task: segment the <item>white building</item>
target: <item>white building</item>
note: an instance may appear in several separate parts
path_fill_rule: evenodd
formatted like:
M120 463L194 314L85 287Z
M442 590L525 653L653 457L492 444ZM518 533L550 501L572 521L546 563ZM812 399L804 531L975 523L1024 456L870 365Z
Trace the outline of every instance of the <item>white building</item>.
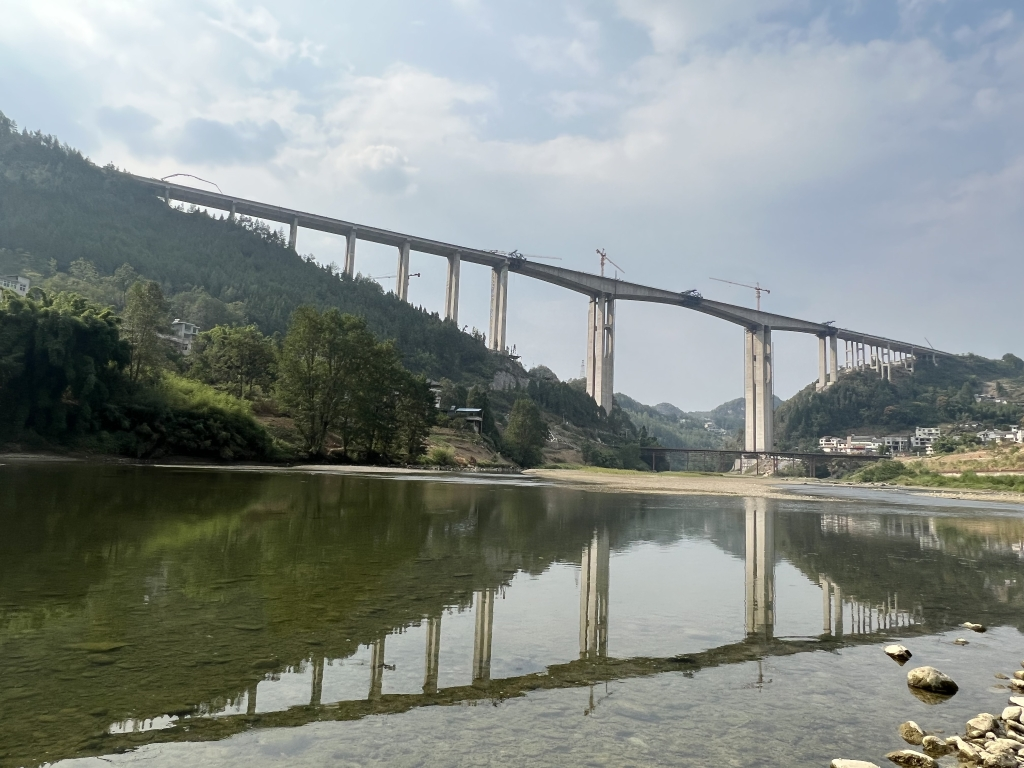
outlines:
M199 332L199 326L176 318L171 325L172 332L169 338L183 354L190 354L192 345Z
M1024 433L1018 426L1008 431L998 430L985 430L977 433L977 437L985 444L992 442L999 443L1008 442L1019 443L1024 442Z
M825 436L819 439L819 446L823 452L830 453L835 453L840 451L844 444L841 438L833 436Z
M884 436L881 440L890 453L894 454L908 452L910 445L910 437L906 436Z
M14 291L22 296L26 295L31 286L31 281L27 278L16 276L0 276L0 290L6 289Z
M872 453L877 453L880 447L884 444L881 439L875 436L857 435L850 435L847 439L845 447L845 452L849 454Z
M916 427L915 434L910 440L912 449L924 449L928 452L931 452L933 443L941 436L941 430L937 428Z

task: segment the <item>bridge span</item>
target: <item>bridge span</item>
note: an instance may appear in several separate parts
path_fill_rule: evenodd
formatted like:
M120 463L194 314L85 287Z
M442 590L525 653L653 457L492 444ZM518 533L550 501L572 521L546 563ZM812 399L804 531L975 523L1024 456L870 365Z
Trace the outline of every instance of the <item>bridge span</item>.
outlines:
M175 201L226 211L231 219L241 214L289 226L289 248L296 250L299 227L346 237L344 274L355 277L356 244L359 240L392 246L398 249L396 295L401 300L408 301L410 251L431 254L448 260L444 319L458 323L459 287L462 261L491 268L490 322L486 339L490 350L506 351L507 284L509 271L589 296L586 366L586 392L609 413L614 402L615 304L619 301L641 301L676 306L716 317L744 328L745 451L766 452L774 449L773 331L811 334L818 338L819 361L817 389L821 391L835 383L841 371L870 369L891 380L893 368L901 367L911 371L920 357L933 361L954 355L911 343L815 322L706 299L693 289L677 292L536 262L488 250L467 247L259 202L162 180L127 174L133 181L153 191L168 204ZM839 366L838 341L845 342L845 365Z

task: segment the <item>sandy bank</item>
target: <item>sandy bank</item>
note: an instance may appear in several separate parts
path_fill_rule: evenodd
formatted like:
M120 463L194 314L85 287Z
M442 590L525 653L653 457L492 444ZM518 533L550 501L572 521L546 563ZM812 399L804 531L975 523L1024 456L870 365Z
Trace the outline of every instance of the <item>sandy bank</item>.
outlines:
M733 496L787 498L791 499L804 498L788 490L785 482L775 479L762 477L715 475L701 475L681 473L651 473L610 470L599 471L564 469L534 469L525 471L525 475L578 488L626 492L703 495L728 495Z

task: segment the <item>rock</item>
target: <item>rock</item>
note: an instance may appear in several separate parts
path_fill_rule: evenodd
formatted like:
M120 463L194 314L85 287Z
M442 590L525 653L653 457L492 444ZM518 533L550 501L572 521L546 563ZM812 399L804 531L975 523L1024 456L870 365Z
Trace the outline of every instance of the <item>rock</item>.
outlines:
M1009 699L1009 704L1013 706L1017 706L1024 707L1024 697L1020 696L1011 696Z
M1018 680L1024 680L1024 670L1020 670L1013 673L1013 677Z
M973 623L969 622L964 622L961 626L969 629L976 632L982 633L986 631L986 627L980 624Z
M1010 677L1000 672L994 675L996 679L1006 680Z
M902 665L911 658L913 654L905 646L896 644L884 646L882 651ZM1022 666L1024 666L1024 662L1022 662Z
M1014 740L1005 738L997 738L985 747L987 751L993 754L1007 752L1015 754L1021 747L1020 743Z
M986 768L1017 768L1018 762L1015 754L1011 752L1001 752L994 754L983 750L980 754L982 765Z
M830 764L830 768L879 768L877 764L859 760L839 759L833 759Z
M974 746L969 744L958 736L952 737L959 759L964 762L978 762L980 759L980 751Z
M989 732L995 732L1000 729L998 721L993 714L985 713L981 713L967 722L966 727L966 734L969 739L979 738Z
M954 746L932 735L925 735L922 741L922 748L926 754L934 758L938 758L950 753L954 750Z
M887 754L886 758L897 765L907 768L935 768L936 764L934 759L924 754L911 750L898 750Z
M953 645L954 644L962 646L968 645L969 643L970 642L965 639L961 638L958 638L953 641Z
M951 678L930 665L913 669L909 672L907 677L909 686L933 693L952 695L958 691L958 686Z
M1024 692L1024 680L1015 679L1011 679L1008 681L1011 688L1012 689L1017 692Z
M898 729L899 735L908 743L914 745L921 745L925 734L919 725L913 721L907 721L900 725Z

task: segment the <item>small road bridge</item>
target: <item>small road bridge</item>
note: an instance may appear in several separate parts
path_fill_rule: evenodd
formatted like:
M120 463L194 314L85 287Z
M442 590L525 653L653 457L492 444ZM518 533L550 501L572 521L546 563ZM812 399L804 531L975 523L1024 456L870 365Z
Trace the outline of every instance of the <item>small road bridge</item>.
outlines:
M919 345L834 326L706 299L694 290L672 291L536 262L523 257L467 247L286 208L184 185L128 174L133 181L148 188L170 204L173 200L228 212L229 218L244 215L284 224L289 227L289 248L296 249L299 228L335 234L346 238L344 274L355 276L356 245L359 240L392 246L397 249L397 297L408 301L410 251L429 254L447 259L447 281L444 317L457 323L461 264L467 262L492 269L488 347L505 352L508 275L510 271L589 296L586 378L587 393L607 412L611 412L614 388L615 308L618 301L640 301L671 305L716 317L744 328L745 451L770 452L774 449L773 331L810 334L819 338L818 390L834 385L840 373L838 341L845 342L845 370L870 369L889 379L894 367L912 369L920 357L936 362L938 357L953 355Z

